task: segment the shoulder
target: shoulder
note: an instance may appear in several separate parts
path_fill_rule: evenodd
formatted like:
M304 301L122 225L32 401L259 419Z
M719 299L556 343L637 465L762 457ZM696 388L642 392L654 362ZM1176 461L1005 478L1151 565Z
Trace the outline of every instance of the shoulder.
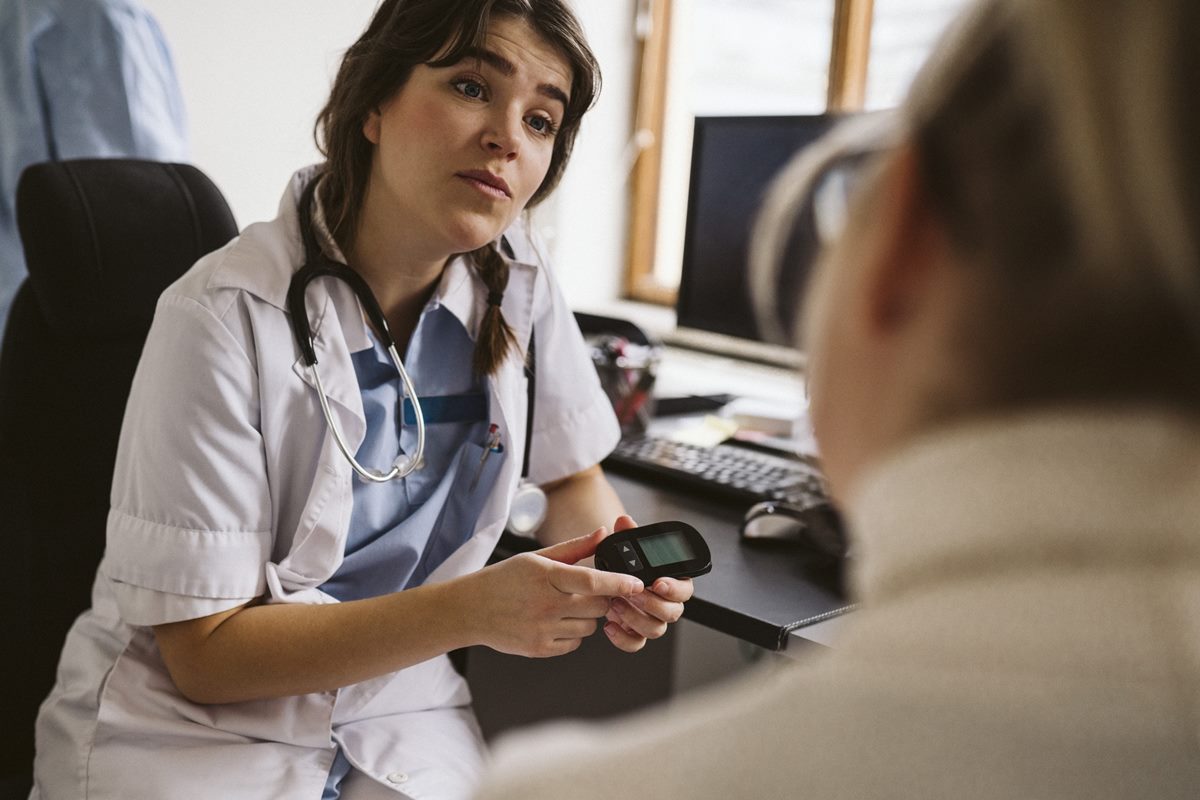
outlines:
M232 254L240 247L240 237L236 237L224 246L202 257L161 294L156 310L156 318L165 314L170 314L172 309L187 308L203 311L215 318L220 319L227 315L230 309L237 301L237 292L225 289L213 277L221 275Z
M759 670L716 691L696 692L665 716L660 710L644 711L618 721L597 724L562 723L505 737L495 746L491 772L480 797L489 800L560 797L599 798L638 792L646 795L724 797L755 796L791 796L795 787L789 774L792 765L806 760L802 743L793 736L797 721L804 719L801 703L794 701L797 686L785 675ZM605 782L594 785L579 780L582 774L611 776ZM768 738L760 735L763 729L773 732Z
M292 240L283 220L277 220L252 225L224 246L204 256L163 292L159 299L155 314L155 327L173 327L200 328L215 332L222 338L229 336L247 353L261 346L261 330L277 328L286 315L284 310L288 283L299 262L298 244ZM273 325L263 325L265 318L277 318Z
M239 294L250 295L282 308L291 276L299 266L302 256L298 235L284 218L252 224L222 247L204 256L164 293L164 297L187 297L214 309L221 308Z

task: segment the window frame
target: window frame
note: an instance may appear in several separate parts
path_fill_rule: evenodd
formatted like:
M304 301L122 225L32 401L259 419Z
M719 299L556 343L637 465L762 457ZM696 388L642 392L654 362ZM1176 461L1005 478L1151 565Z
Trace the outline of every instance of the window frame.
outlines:
M673 7L678 0L638 0L637 14L638 48L634 74L638 76L634 115L634 140L639 149L631 178L629 243L625 269L624 294L629 299L673 307L677 298L677 288L657 282L653 269L658 232L658 205L662 172L662 141L665 122L669 47ZM865 101L874 0L830 0L835 4L826 106L828 111L860 111Z

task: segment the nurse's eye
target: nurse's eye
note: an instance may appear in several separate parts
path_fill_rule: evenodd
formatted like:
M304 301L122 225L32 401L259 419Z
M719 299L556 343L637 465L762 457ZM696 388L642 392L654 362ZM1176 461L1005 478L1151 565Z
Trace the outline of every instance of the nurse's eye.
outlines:
M540 114L536 114L527 118L527 123L534 132L542 136L551 137L557 132L558 127L552 118Z
M453 81L451 85L461 94L470 99L487 100L487 90L486 86L476 79L468 78L460 78Z

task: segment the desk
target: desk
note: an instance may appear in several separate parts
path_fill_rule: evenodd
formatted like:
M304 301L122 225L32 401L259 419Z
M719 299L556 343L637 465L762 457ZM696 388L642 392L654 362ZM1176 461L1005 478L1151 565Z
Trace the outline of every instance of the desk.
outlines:
M737 508L666 488L657 487L608 471L607 475L632 517L641 524L676 518L694 525L704 536L713 554L713 572L696 579L696 593L685 609L685 618L774 652L805 641L827 645L838 623L817 624L838 617L851 608L843 596L840 569L792 547L768 544L743 544L738 537L741 513Z
M685 606L685 619L718 632L713 635L696 626L672 625L664 638L650 643L634 657L618 652L602 634L588 637L578 651L562 658L541 660L502 655L484 647L472 647L467 670L481 727L489 739L511 728L561 717L600 718L641 709L741 669L766 651L791 656L833 642L849 608L843 597L840 569L792 547L763 543L743 544L738 536L743 509L605 471L632 517L643 524L676 518L696 526L707 540L713 555L713 571L697 579L695 596ZM795 373L682 352L672 352L663 367L670 394L705 394L737 386L758 396L796 404L803 395ZM533 549L532 542L509 541L496 551L500 558L518 548ZM740 646L734 639L757 647ZM695 667L707 674L697 677Z
M708 681L681 674L684 668L726 676L746 666L745 655L762 656L763 650L730 647L734 638L789 657L832 641L848 607L840 595L841 577L838 570L795 549L741 544L738 534L741 515L738 509L608 472L608 477L634 519L645 523L676 518L697 526L709 544L713 559L713 571L697 579L695 596L685 605L685 618L721 633L693 639L680 635L683 625L669 627L668 634L633 657L617 651L603 635L589 636L577 652L557 659L531 659L501 654L484 647L473 647L466 665L476 713L488 740L512 728L561 717L604 718L641 709ZM496 552L500 558L517 548L532 549L532 543L510 540Z

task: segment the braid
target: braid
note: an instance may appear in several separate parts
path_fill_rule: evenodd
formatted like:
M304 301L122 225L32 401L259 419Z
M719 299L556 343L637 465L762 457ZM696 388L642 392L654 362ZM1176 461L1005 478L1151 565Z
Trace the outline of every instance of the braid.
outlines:
M509 279L509 265L493 242L470 253L471 258L489 293L487 305L474 351L473 368L477 376L492 374L497 370L507 354L509 347L516 344L516 337L504 317L501 307L501 301Z

